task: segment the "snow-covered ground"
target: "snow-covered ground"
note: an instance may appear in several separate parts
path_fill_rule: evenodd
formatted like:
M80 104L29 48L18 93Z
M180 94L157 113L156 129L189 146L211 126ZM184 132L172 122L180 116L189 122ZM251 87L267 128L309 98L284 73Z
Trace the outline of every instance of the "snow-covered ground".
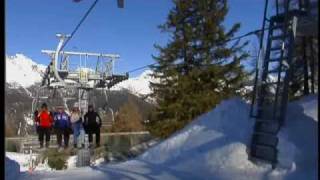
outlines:
M20 167L20 171L23 172L27 172L29 169L29 164L31 156L29 154L25 154L12 152L6 152L6 157L18 163ZM56 171L53 169L49 167L48 163L46 159L43 163L38 164L35 170L36 171ZM67 165L67 169L72 169L76 168L76 157L75 155L69 157L66 164ZM93 165L99 165L103 163L104 162L104 158L99 158L93 162ZM33 154L33 157L37 156L35 155L37 154Z
M113 179L193 179L227 180L231 179L242 180L247 180L252 179L256 180L273 179L298 180L303 179L310 180L317 179L318 171L318 118L317 96L310 96L289 104L286 124L279 134L279 163L276 169L272 170L270 165L265 164L257 165L249 161L246 150L246 146L249 142L251 137L254 121L248 118L249 110L249 105L237 98L224 101L213 110L199 117L185 128L150 149L140 156L134 159L123 163L113 164L101 164L96 166L81 168L75 168L64 171L36 171L31 175L25 172L21 174L20 179L75 179L79 180L84 179L98 180Z
M5 159L5 179L8 180L14 180L19 178L20 174L20 165L16 161L11 159L7 157Z
M6 152L6 157L19 163L21 172L25 172L29 170L29 165L30 155L26 154L11 152ZM38 171L50 171L52 170L47 163L47 162L42 163L44 164L39 164L36 168L35 170Z

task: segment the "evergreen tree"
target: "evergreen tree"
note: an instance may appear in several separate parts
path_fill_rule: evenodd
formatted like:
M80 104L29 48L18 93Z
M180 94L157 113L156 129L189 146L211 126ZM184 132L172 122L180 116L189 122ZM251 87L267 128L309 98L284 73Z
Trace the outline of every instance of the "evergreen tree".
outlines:
M156 83L150 83L153 90L152 96L157 100L158 106L155 112L150 117L149 129L155 136L166 137L183 127L193 119L203 113L211 109L223 99L239 94L239 90L243 87L243 83L246 79L247 75L241 63L248 55L242 50L247 43L241 43L238 41L232 44L228 42L240 28L240 23L234 24L228 31L223 24L228 11L227 0L174 0L175 7L170 10L166 23L159 27L164 32L170 33L171 39L165 47L155 46L159 51L159 55L154 58L158 64L152 67L154 72L153 76L160 81Z

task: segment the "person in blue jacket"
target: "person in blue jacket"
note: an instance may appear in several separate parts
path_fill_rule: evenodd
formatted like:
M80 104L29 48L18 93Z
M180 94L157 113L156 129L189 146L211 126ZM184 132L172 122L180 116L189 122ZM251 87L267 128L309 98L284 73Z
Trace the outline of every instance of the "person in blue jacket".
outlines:
M68 148L69 142L70 132L71 126L70 117L64 110L63 106L59 106L56 113L54 113L54 125L55 131L57 135L57 140L59 148L59 149L62 148L62 135L63 137L64 143L64 147L65 149Z

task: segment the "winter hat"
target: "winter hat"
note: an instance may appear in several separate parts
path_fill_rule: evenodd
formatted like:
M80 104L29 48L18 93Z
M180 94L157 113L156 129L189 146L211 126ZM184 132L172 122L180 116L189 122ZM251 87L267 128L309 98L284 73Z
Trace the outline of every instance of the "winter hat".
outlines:
M41 106L41 108L47 108L47 104L45 103L44 102Z

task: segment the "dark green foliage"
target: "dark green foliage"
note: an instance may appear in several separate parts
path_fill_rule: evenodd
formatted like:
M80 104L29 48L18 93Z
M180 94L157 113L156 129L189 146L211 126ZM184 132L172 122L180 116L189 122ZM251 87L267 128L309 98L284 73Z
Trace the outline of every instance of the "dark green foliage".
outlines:
M227 42L240 29L240 24L235 24L227 31L223 24L224 19L228 11L226 0L174 0L175 7L169 13L166 23L160 26L160 29L171 34L171 39L165 47L155 46L159 51L159 55L153 58L159 63L153 66L154 73L153 76L160 79L160 83L150 83L153 90L152 96L157 100L158 106L154 113L150 117L148 128L150 132L157 136L165 137L182 128L194 118L210 110L222 100L229 97L239 94L239 90L244 86L243 82L248 77L241 63L248 55L242 50L247 43L233 42L233 44Z
M59 152L55 149L50 149L46 151L45 151L43 155L43 159L48 159L48 163L49 167L50 167L57 170L62 170L67 168L66 162L69 155L67 153L63 152Z

